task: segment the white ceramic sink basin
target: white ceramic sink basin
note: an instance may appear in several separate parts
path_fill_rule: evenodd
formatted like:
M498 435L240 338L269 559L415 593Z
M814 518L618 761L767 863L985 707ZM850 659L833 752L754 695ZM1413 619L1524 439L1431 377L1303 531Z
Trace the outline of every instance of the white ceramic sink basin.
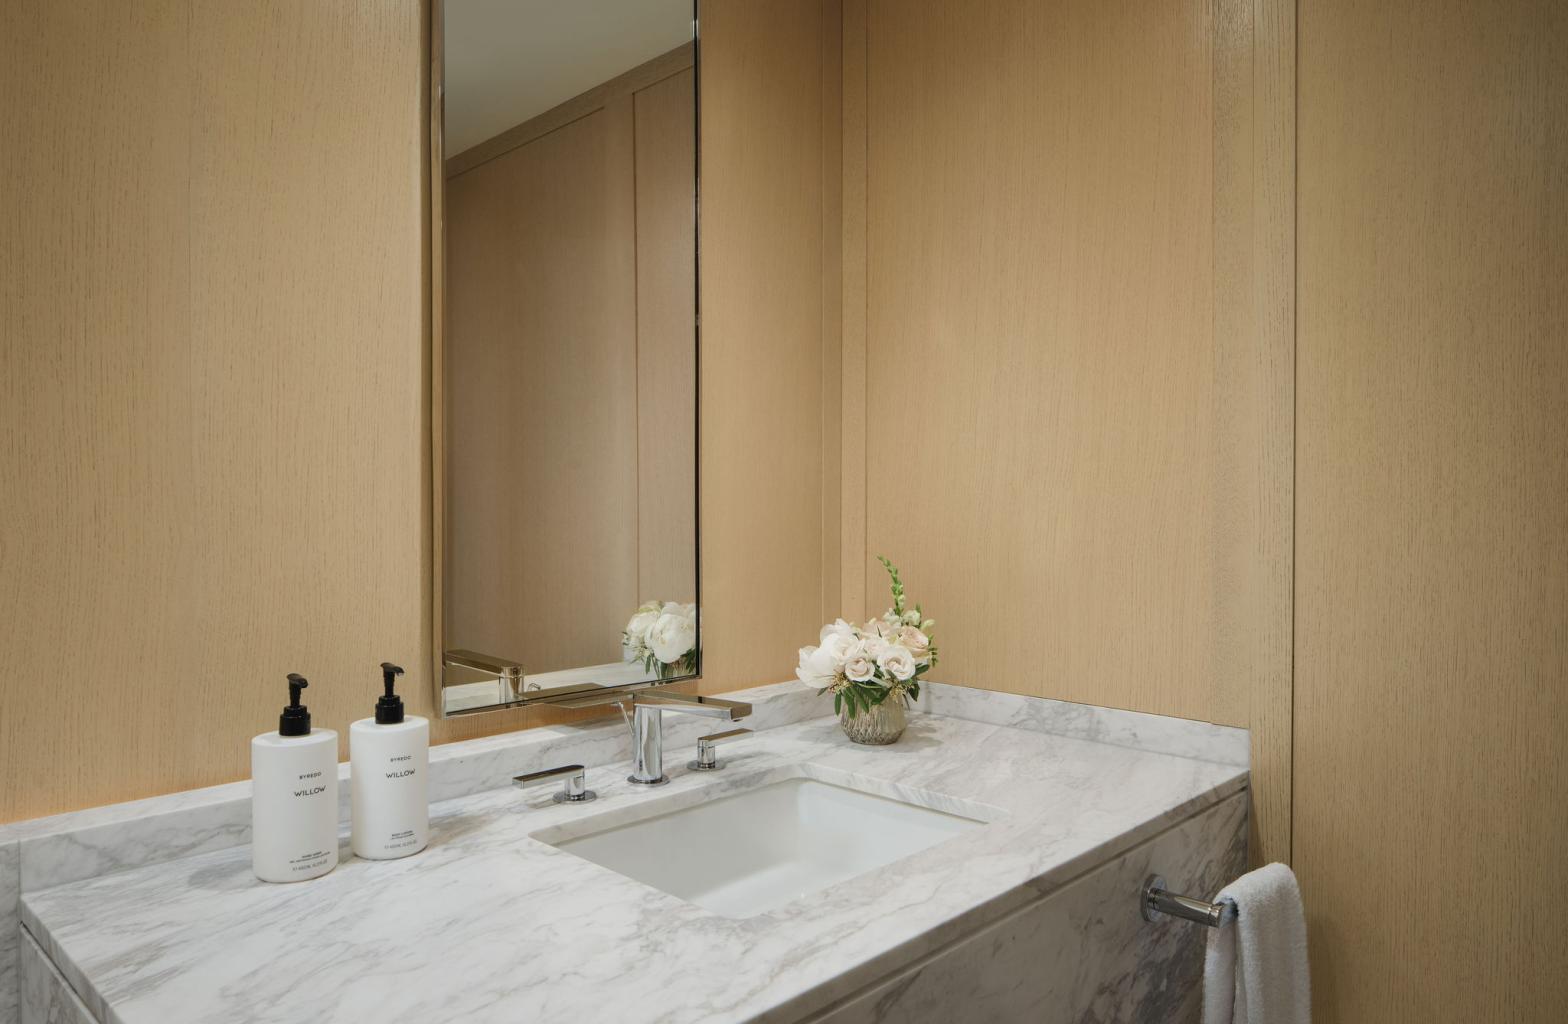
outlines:
M982 824L976 820L808 778L791 778L733 795L587 835L558 841L552 845L724 916L738 918L753 916L925 849Z

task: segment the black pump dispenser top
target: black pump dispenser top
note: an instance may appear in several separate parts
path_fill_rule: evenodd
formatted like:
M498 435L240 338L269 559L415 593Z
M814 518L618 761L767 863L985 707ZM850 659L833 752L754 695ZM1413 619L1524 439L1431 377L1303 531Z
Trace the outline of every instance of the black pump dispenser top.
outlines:
M384 725L403 723L404 719L404 707L401 698L394 693L395 678L405 671L392 663L381 663L385 690L384 695L378 699L375 711L375 722Z
M308 686L307 679L296 673L291 673L287 676L290 695L290 703L282 712L279 723L279 733L283 736L302 736L311 734L311 718L307 707L300 703L300 692Z

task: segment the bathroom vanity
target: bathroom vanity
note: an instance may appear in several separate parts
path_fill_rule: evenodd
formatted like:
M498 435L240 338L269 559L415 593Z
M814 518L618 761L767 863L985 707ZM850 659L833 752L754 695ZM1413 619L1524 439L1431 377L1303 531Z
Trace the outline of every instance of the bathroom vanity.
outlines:
M322 1021L613 1021L617 1022L1139 1020L1195 1020L1204 933L1190 922L1142 920L1137 894L1146 875L1163 874L1173 889L1207 896L1245 868L1247 801L1246 732L1198 723L931 684L902 742L878 749L851 745L818 695L794 683L728 695L753 702L755 734L723 749L721 771L689 771L686 752L709 724L674 715L666 734L668 785L650 788L627 781L628 731L619 721L539 730L437 748L432 755L432 844L422 855L391 862L345 859L330 876L294 885L267 885L253 877L243 825L243 785L140 802L136 814L107 809L0 829L0 856L20 863L20 1013L23 1022ZM555 802L550 787L514 790L509 776L572 761L585 762L593 802Z

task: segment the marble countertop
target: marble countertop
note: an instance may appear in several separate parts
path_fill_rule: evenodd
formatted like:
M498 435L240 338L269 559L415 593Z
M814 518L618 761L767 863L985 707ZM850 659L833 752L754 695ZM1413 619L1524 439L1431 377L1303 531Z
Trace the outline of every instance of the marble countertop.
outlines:
M597 802L576 806L552 804L549 790L496 789L434 805L431 846L418 856L386 863L346 858L332 874L303 884L267 885L251 876L248 847L205 853L23 895L22 921L103 1024L165 1024L172 1021L531 1021L707 1022L794 1020L1041 896L1246 785L1246 768L936 715L916 715L900 743L878 749L849 745L831 717L771 729L725 751L728 768L711 776L688 773L674 750L666 757L672 784L652 791L626 783L623 763L589 771ZM877 877L840 883L771 912L740 920L721 917L533 839L535 833L627 820L803 773L937 807L986 808L987 824L891 866Z

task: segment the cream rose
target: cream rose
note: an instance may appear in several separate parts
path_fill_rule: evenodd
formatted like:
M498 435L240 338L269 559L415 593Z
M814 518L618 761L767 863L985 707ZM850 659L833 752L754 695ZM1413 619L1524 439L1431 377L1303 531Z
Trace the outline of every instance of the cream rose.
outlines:
M898 632L896 636L897 643L906 648L919 664L925 664L929 659L930 638L915 626L904 626Z
M908 649L899 644L888 644L877 657L877 664L885 674L902 683L914 677L917 667L914 657Z
M876 664L873 656L868 653L864 641L857 641L847 653L843 666L843 672L847 679L857 682L866 682L874 677L876 669Z

